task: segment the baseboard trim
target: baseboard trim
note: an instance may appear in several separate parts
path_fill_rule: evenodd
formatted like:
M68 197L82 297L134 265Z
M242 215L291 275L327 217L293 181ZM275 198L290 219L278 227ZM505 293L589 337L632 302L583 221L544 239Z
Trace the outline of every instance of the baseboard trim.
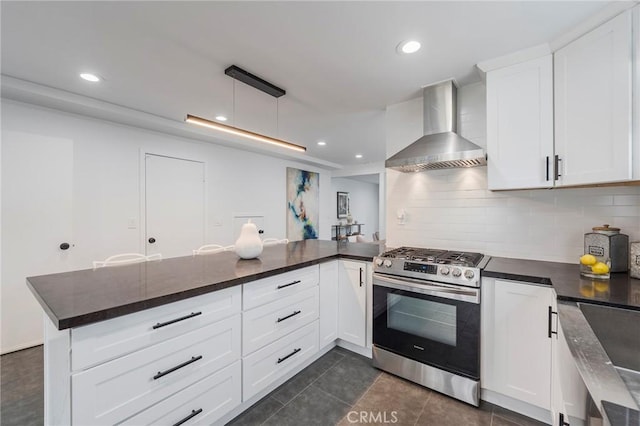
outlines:
M10 349L5 350L4 348L0 351L0 355L3 355L31 348L37 346L43 345L43 341L44 340L41 339L25 343L8 348Z
M547 424L552 424L551 419L551 413L550 411L510 397L498 393L487 389L481 388L481 400L483 400L490 403L526 416Z
M372 348L362 347L341 339L337 339L337 346L366 357L372 359Z

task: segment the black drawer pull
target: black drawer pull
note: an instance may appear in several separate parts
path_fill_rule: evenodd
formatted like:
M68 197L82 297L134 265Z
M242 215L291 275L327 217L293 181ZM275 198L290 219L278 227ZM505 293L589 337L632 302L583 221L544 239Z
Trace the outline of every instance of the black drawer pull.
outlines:
M298 349L293 349L295 350L291 353L282 358L278 358L277 364L278 362L278 364L286 360L291 357L297 353L301 351L301 348L296 348Z
M299 310L295 311L291 314L281 318L278 318L277 321L278 323L283 321L296 315L300 314L301 312L302 311Z
M552 322L554 313L556 316L557 314L558 313L553 311L551 306L549 306L548 309L548 337L551 338L553 334L558 335L557 326L557 321L556 324L556 331L553 331Z
M286 288L287 287L297 284L301 282L301 280L297 280L290 283L282 285L278 285L277 288L278 289Z
M169 369L162 372L158 372L153 378L155 380L160 378L166 375L184 367L197 361L203 358L201 355L199 356L193 357L189 360L183 363Z
M174 319L163 323L159 323L155 324L152 328L157 329L174 323L198 316L202 314L202 312L192 312L192 313L179 318Z
M203 411L201 408L197 410L192 410L191 414L190 414L184 418L173 425L174 426L179 426L187 422L187 421L201 413Z

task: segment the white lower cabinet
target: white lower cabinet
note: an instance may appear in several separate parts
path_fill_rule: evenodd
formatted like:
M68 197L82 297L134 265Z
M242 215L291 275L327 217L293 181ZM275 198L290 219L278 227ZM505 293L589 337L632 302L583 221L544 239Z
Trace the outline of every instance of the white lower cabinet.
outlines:
M157 425L162 424L173 425L177 424L198 425L209 425L213 424L228 412L241 403L241 361L239 360L232 364L196 383L180 392L169 397L160 403L125 421L125 424L138 425Z
M577 425L584 419L586 396L586 389L579 375L558 321L556 297L553 287L515 281L488 278L482 279L481 383L483 398L487 401L555 425L559 425L560 413L568 424L572 418Z
M276 301L247 311L243 315L243 355L247 355L269 343L286 335L292 331L318 318L319 304L318 286L317 285Z
M338 295L339 284L338 271L338 261L334 260L320 265L319 307L320 311L319 334L320 344L320 348L333 343L338 337L338 306L339 302Z
M547 410L550 408L551 370L551 340L548 334L548 310L554 300L552 288L496 279L491 282L483 279L482 346L483 350L481 356L483 370L481 374L482 387Z
M203 377L208 376L240 358L241 334L241 322L240 314L217 322L155 345L72 375L71 381L72 389L73 425L108 425L118 423L137 413L142 409L157 403L189 386Z
M362 347L366 346L366 336L367 320L366 316L367 306L367 289L369 285L369 263L357 261L341 260L339 262L338 274L339 278L338 338Z
M243 401L246 401L277 380L293 370L318 352L319 333L318 321L314 321L248 356L243 358Z

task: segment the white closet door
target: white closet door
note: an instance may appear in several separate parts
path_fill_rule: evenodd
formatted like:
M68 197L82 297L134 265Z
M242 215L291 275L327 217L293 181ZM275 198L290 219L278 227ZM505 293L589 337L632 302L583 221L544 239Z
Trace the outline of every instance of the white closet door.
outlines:
M25 277L73 270L74 252L80 248L73 247L72 222L73 158L73 140L8 130L2 130L2 241L1 352L4 353L43 343L42 309L26 285ZM67 249L60 249L63 242L69 245Z
M145 222L146 228L145 237L146 255L160 253L164 258L171 257L185 256L191 254L193 250L204 244L205 188L205 168L202 162L149 154L145 155Z

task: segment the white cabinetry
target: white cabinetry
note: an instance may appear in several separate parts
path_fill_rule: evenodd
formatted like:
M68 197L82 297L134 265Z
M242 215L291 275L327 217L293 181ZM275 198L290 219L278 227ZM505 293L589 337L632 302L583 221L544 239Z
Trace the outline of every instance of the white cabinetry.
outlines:
M241 287L233 287L216 292L78 328L62 331L47 329L46 374L47 406L58 400L51 393L68 386L71 390L70 400L61 402L61 406L47 408L45 423L49 424L98 425L116 424L136 418L135 424L148 424L170 412L180 420L195 412L192 422L214 422L241 403L241 372L239 367L241 352ZM57 341L66 341L69 346L49 345ZM220 394L221 385L226 390L224 395ZM66 334L67 339L59 339Z
M370 265L364 262L345 260L339 260L339 306L338 337L341 339L361 347L365 347L366 343L366 330L367 326L366 313L367 288L369 285L369 271Z
M627 11L618 16L555 52L554 78L555 90L555 150L559 160L559 184L564 186L629 180L633 177L632 150L632 39L632 26L631 11Z
M586 389L579 375L558 321L555 291L550 287L515 281L487 278L482 279L481 379L482 399L557 426L561 412L566 422L584 420L586 396Z
M319 283L320 271L317 265L244 284L243 341L243 379L242 394L245 402L271 386L277 381L295 370L319 351Z
M319 326L320 332L320 349L328 345L333 343L338 337L338 307L339 303L338 294L339 285L338 270L338 261L327 262L320 265L319 307L320 311L320 322Z
M548 334L549 309L554 301L552 288L510 281L483 279L482 334L482 370L481 375L483 388L544 409L550 410L551 370L551 340Z
M487 96L487 122L488 186L490 190L533 188L553 186L553 81L552 56L548 55L540 58L490 71L486 74Z

